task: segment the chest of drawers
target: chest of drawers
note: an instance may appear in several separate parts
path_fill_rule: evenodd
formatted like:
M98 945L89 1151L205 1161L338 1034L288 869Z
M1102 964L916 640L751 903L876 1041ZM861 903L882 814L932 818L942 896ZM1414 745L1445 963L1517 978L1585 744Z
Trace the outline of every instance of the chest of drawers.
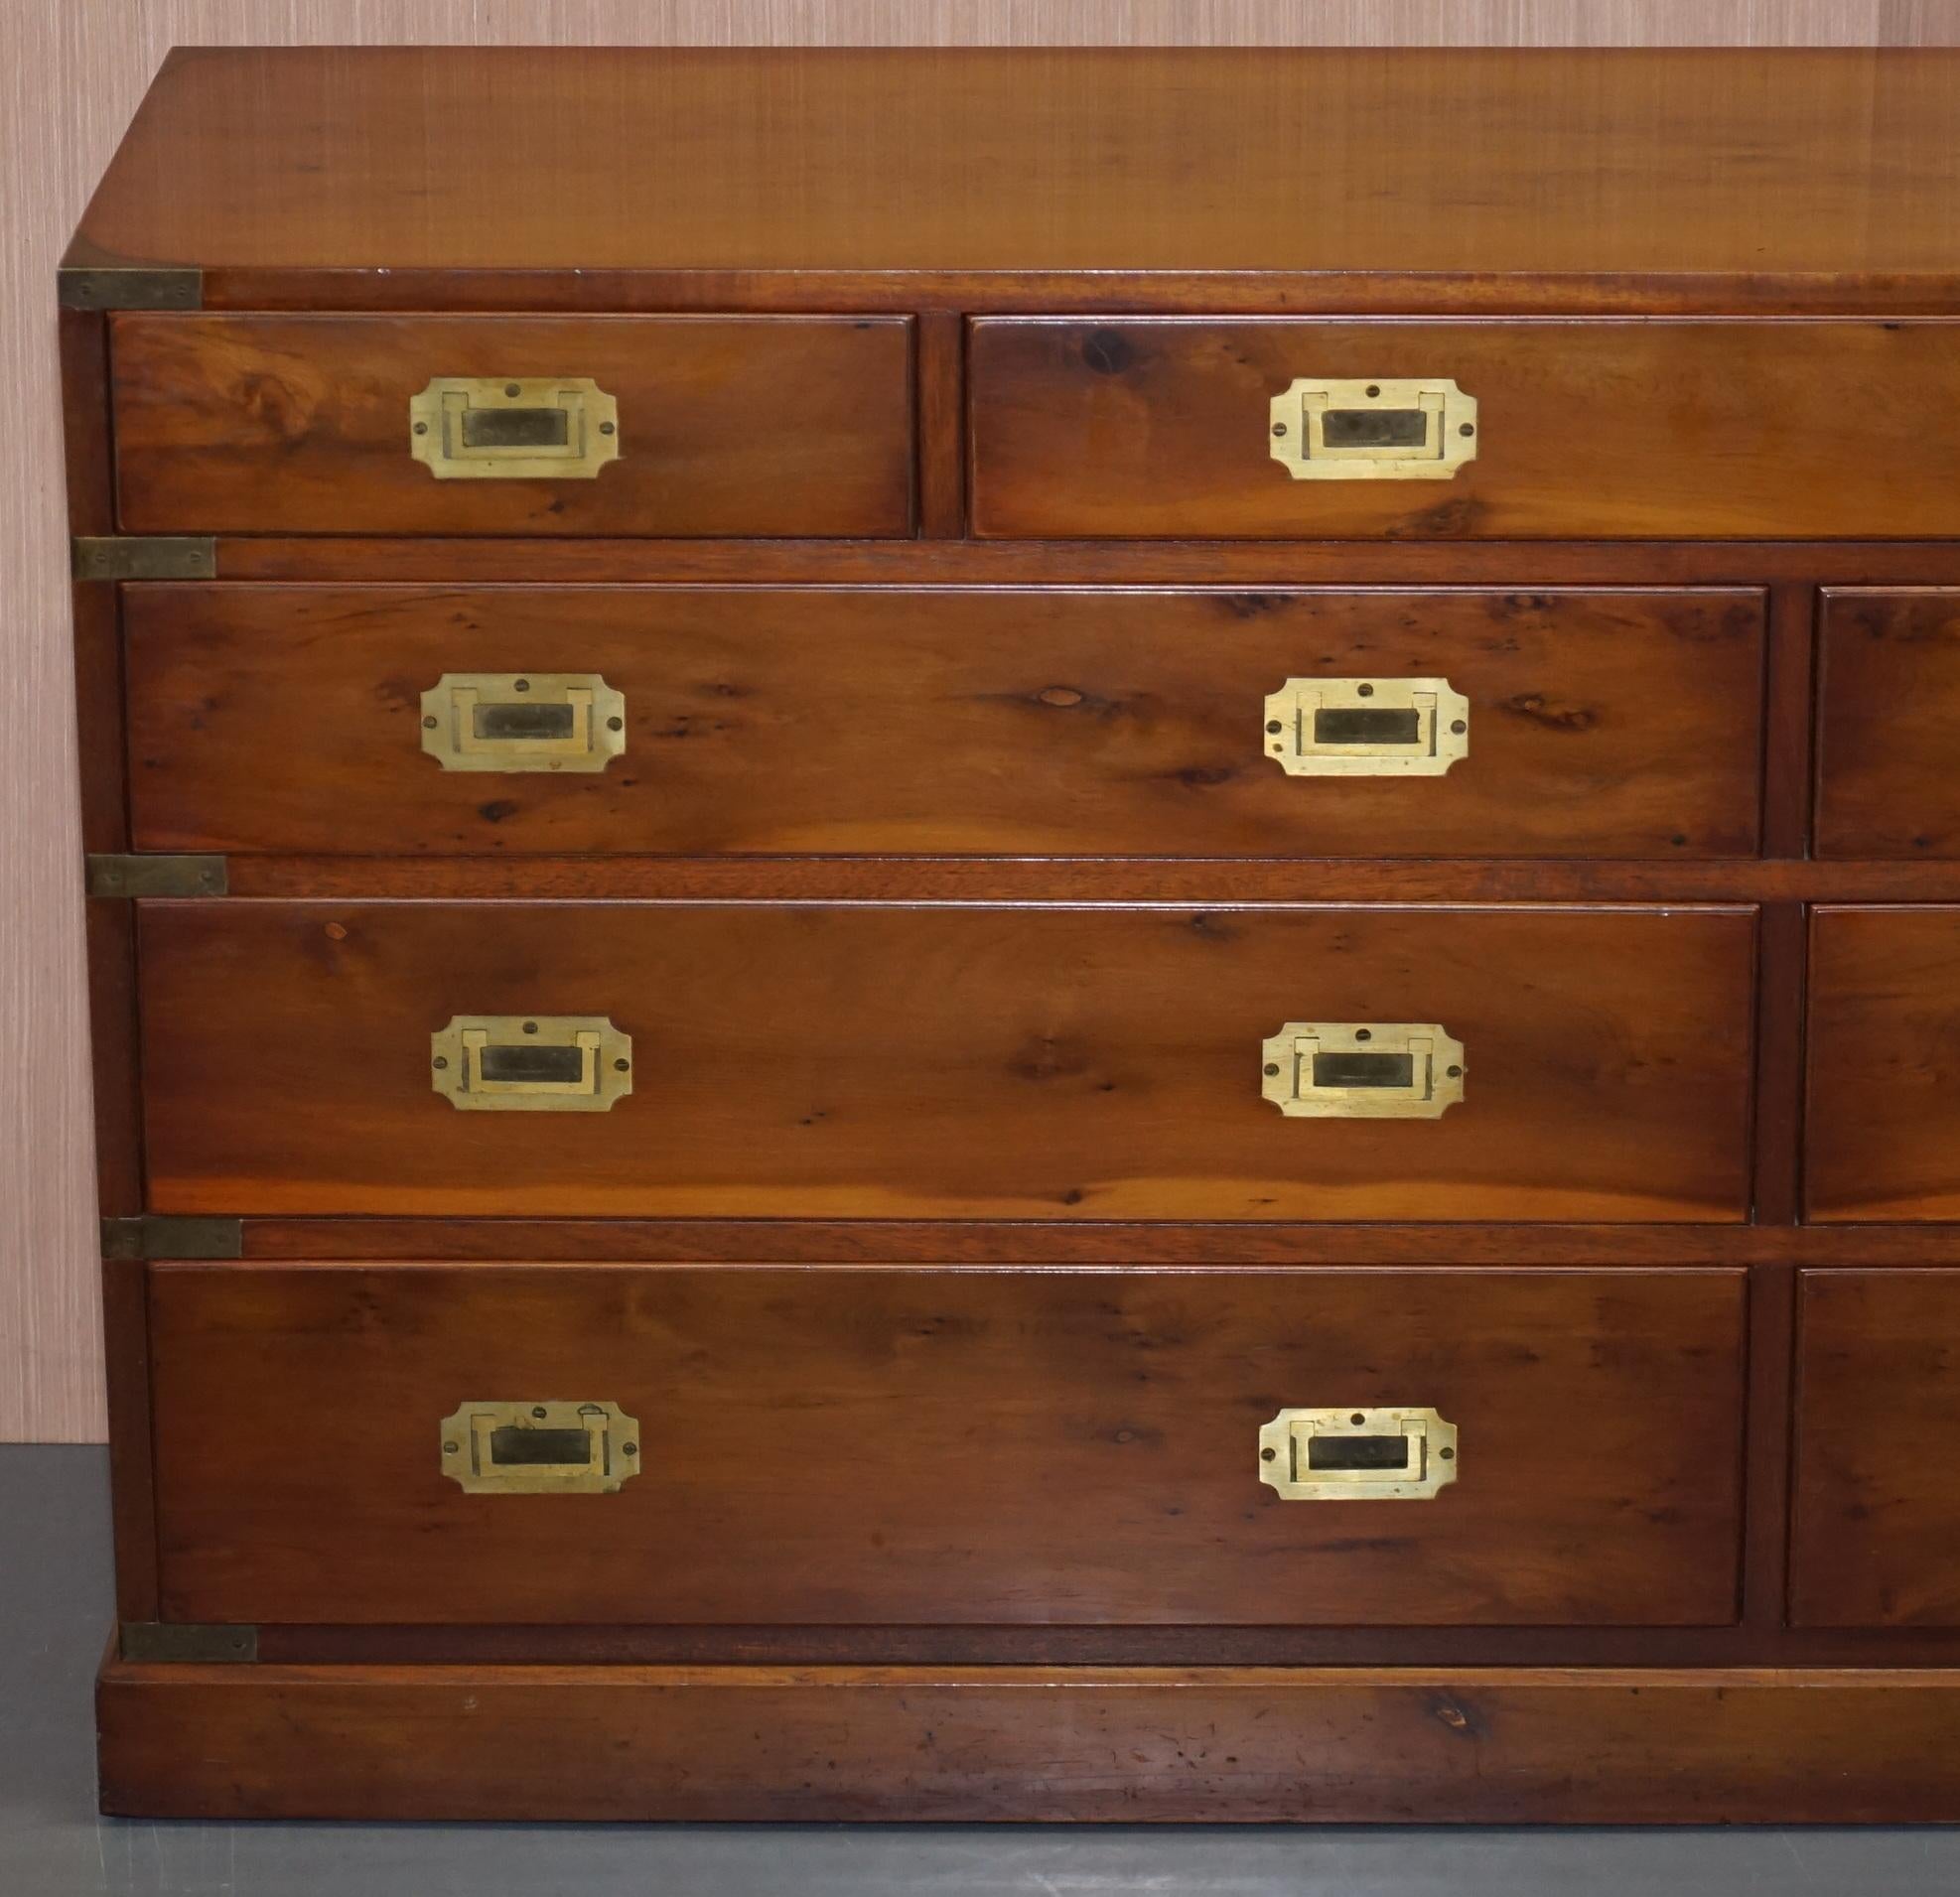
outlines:
M1930 1822L1960 1815L1960 1485L1941 1446L1960 1421L1960 823L1948 759L1960 687L1960 61L1943 55L603 54L388 50L175 55L70 248L62 305L120 1623L99 1689L104 1807L156 1817Z

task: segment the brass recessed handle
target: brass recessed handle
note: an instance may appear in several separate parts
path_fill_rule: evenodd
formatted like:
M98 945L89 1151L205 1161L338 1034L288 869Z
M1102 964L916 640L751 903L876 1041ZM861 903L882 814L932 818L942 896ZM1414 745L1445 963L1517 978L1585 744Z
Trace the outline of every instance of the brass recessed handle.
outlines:
M431 1088L461 1111L563 1111L605 1112L632 1090L632 1041L605 1016L458 1016L430 1036Z
M1340 1118L1438 1118L1465 1096L1465 1047L1435 1022L1289 1022L1262 1044L1262 1095L1288 1117Z
M613 1493L640 1470L639 1424L612 1402L467 1402L441 1423L441 1473L472 1494L552 1494Z
M1454 690L1446 678L1292 678L1263 702L1265 749L1291 776L1432 776L1444 774L1469 752L1470 709L1468 698Z
M1387 1408L1352 1409L1284 1409L1259 1430L1258 1478L1289 1500L1371 1500L1432 1499L1457 1477L1458 1430L1432 1408Z
M446 770L505 773L601 771L627 748L625 697L596 673L446 673L421 698L421 748Z
M1357 379L1300 378L1269 404L1269 452L1297 479L1449 479L1477 453L1477 403L1449 378Z
M409 401L409 452L438 478L592 478L622 454L617 401L588 377L437 377Z

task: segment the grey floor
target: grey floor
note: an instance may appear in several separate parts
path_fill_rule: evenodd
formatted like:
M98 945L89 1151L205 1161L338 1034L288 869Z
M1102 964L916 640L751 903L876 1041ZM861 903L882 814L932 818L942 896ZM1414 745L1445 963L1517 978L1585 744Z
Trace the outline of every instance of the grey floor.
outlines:
M1154 1829L393 1827L155 1824L101 1820L94 1816L89 1685L108 1625L106 1456L96 1449L0 1447L0 1897L872 1897L901 1892L936 1897L1023 1892L1058 1897L1111 1893L1213 1897L1531 1897L1548 1894L1844 1893L1846 1897L1953 1897L1960 1888L1960 1829L1665 1831Z

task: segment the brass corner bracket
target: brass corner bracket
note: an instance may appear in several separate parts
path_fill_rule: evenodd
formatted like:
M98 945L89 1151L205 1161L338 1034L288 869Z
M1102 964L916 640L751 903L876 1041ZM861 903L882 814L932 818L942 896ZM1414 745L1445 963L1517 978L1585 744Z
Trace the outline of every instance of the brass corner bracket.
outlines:
M85 894L90 897L117 898L221 896L228 893L228 864L222 855L147 855L91 854L85 858Z
M62 308L86 311L145 310L154 311L197 311L203 308L203 272L199 266L63 266L58 272L58 299Z
M149 1214L134 1216L103 1218L100 1222L101 1256L106 1260L237 1260L243 1256L242 1221L234 1217L177 1217Z
M211 536L76 536L71 542L71 574L76 581L183 581L216 578L215 538Z
M120 1625L118 1654L124 1662L139 1664L253 1664L258 1659L258 1629L255 1625L131 1622Z

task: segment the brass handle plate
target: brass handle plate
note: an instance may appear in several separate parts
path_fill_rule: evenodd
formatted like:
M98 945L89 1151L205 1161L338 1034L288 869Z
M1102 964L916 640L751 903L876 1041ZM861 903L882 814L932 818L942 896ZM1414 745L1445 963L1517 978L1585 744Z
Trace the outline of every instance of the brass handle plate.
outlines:
M421 698L421 748L447 770L509 773L603 771L626 747L625 697L597 674L531 672L445 674Z
M1465 1097L1465 1047L1435 1022L1288 1022L1262 1045L1262 1094L1287 1117L1436 1119Z
M1432 1499L1457 1477L1458 1430L1432 1408L1387 1408L1359 1409L1284 1409L1259 1430L1259 1479L1288 1500L1371 1500Z
M632 1090L632 1042L605 1016L458 1016L430 1036L432 1089L461 1111L605 1112Z
M554 1494L613 1493L639 1471L638 1423L612 1402L466 1402L441 1423L441 1473L472 1494Z
M436 478L592 478L622 454L617 401L588 377L482 378L437 376L409 401L409 444L412 457L427 466Z
M1263 702L1266 751L1292 776L1431 776L1444 774L1469 751L1470 708L1468 699L1442 678L1292 678Z
M1297 479L1449 479L1477 453L1477 403L1449 378L1349 379L1299 378L1269 403L1269 453Z

